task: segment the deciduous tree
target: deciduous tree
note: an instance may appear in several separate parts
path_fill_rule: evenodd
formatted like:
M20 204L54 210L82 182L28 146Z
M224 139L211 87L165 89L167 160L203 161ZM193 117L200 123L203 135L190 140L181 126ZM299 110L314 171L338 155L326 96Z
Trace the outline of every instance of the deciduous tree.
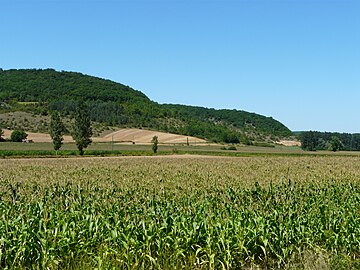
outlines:
M74 128L72 136L75 141L76 144L79 151L80 155L83 155L84 151L84 149L88 147L92 142L91 137L93 133L92 132L89 110L84 101L79 101L81 102L78 102L75 114L75 121Z
M343 146L342 142L340 140L337 136L332 136L330 143L330 150L335 152L341 150L341 149Z
M21 142L27 138L28 134L26 132L18 130L14 130L11 134L11 141L16 142Z
M153 137L151 143L152 141L152 149L154 153L157 153L158 147L158 138L159 137L155 136Z
M63 143L63 133L65 129L65 128L61 120L59 113L56 111L55 111L51 114L50 131L50 135L52 139L53 143L54 150L58 151L61 147Z

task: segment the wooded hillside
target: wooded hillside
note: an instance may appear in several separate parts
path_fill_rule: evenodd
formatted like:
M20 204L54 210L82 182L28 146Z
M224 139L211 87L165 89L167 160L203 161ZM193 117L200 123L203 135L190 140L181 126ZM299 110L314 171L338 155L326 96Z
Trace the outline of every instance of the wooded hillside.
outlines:
M26 111L38 114L46 114L52 110L57 110L64 116L73 116L77 99L84 99L90 108L92 121L100 122L108 125L126 127L138 127L170 132L203 138L211 141L233 143L241 142L249 144L253 141L268 141L291 136L292 132L280 122L270 117L238 110L219 110L190 106L166 104L159 104L151 100L143 93L125 85L108 80L73 72L57 71L50 69L42 70L32 69L24 70L0 70L0 112L17 111Z

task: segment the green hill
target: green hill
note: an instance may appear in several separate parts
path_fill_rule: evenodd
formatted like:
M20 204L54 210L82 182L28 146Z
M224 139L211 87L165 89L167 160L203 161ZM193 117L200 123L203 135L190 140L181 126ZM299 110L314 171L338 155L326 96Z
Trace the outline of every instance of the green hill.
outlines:
M219 110L190 106L166 104L159 104L151 100L141 92L119 83L75 72L57 71L50 69L42 70L32 69L24 70L0 70L0 112L19 111L26 111L38 114L47 114L49 110L58 110L65 116L72 116L78 99L84 99L91 109L91 117L94 121L114 126L141 127L187 135L195 136L217 142L234 142L269 141L288 137L293 134L286 126L270 117L238 110Z

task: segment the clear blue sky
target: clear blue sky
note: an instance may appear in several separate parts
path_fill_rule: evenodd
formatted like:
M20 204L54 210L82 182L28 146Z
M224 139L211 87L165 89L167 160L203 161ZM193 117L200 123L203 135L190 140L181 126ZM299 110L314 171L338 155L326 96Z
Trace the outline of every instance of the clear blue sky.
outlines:
M160 103L174 103L219 108L240 109L271 116L287 125L291 130L310 130L352 132L360 132L360 0L354 0L185 0L0 0L0 67L4 69L17 68L54 68L58 70L76 71L117 81L142 91L151 99Z

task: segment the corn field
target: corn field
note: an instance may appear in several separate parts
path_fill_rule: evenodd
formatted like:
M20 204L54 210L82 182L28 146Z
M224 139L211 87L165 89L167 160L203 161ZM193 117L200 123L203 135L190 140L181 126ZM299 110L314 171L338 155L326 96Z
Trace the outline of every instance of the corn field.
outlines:
M240 158L183 156L179 157L75 158L43 159L3 159L0 166L0 269L278 269L360 269L360 158L335 156L321 157L256 157Z

